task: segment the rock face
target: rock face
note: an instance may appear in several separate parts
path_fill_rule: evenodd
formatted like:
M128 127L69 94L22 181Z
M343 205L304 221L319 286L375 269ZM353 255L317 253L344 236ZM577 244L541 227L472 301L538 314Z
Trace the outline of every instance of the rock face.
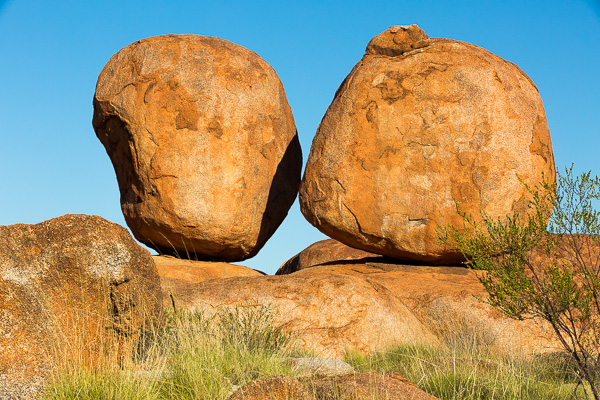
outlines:
M162 323L161 288L156 268L148 252L140 247L124 228L96 216L67 215L34 225L20 224L0 227L0 392L11 398L27 398L29 393L35 393L49 372L55 368L78 365L84 367L116 362L123 364L132 359L132 347L143 332L159 328Z
M238 261L255 255L284 219L297 194L301 170L301 151L292 114L281 83L272 68L255 53L222 39L192 35L170 35L143 39L121 50L112 57L99 76L94 99L93 127L112 161L119 184L122 210L128 225L138 240L164 254L177 254L182 258L227 261Z
M307 377L301 380L309 389L309 392L317 399L364 400L374 399L389 400L434 400L439 399L421 390L413 383L405 379L399 374L394 372L383 374L375 372L367 372L369 373L348 374L333 376Z
M257 380L248 383L239 389L230 396L227 400L313 400L313 397L308 393L300 382L294 378L283 375L280 375Z
M301 209L307 220L328 236L353 247L399 259L418 260L440 264L458 262L463 258L456 250L438 243L436 228L441 225L463 226L455 205L477 217L482 209L494 218L515 212L526 213L529 194L520 179L531 186L540 182L543 174L550 183L555 179L553 153L543 105L536 87L518 67L477 46L448 39L430 39L416 24L408 27L394 26L371 40L364 56L340 86L316 133L300 190Z
M245 277L260 276L265 275L258 271L242 266L220 262L207 262L177 259L172 257L162 256L152 256L160 276L163 295L163 303L165 307L173 307L173 302L176 308L178 303L171 295L180 293L190 284L194 284L214 279L222 279L234 277Z
M347 350L357 350L364 353L387 350L391 346L402 344L415 344L436 345L444 343L454 346L480 346L491 351L529 354L533 352L552 351L560 347L549 327L538 321L516 321L503 316L496 310L478 300L485 298L486 293L473 271L459 266L431 266L402 264L380 257L355 260L332 261L300 270L289 275L236 277L184 283L180 282L173 294L176 302L180 307L201 310L209 314L221 307L228 307L240 304L261 306L270 305L274 307L274 324L294 333L296 344L323 357L342 358Z
M371 253L367 252L347 246L333 239L326 239L313 244L288 260L277 270L276 275L284 275L299 271L299 270L329 263L338 263L342 261L360 260L359 262L368 259L372 261L386 261L384 257L378 254Z
M291 377L281 375L253 381L245 385L230 396L228 400L311 400L324 399L357 400L379 399L384 400L436 400L437 398L422 391L415 385L396 373L389 373L385 374L370 372L371 373L348 374L334 376L322 375L304 377L299 380Z

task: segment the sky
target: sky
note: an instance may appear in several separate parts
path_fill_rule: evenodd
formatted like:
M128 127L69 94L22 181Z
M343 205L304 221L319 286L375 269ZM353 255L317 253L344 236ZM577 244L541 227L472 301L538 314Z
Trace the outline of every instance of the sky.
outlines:
M517 65L535 82L544 103L552 140L557 169L562 170L574 162L576 171L589 171L600 176L600 99L600 0L417 1L337 1L170 1L0 0L0 225L36 223L69 213L98 215L126 227L120 208L118 185L110 160L92 128L92 100L98 75L111 56L122 48L142 38L167 34L195 34L223 38L256 52L274 68L283 83L296 123L305 162L316 130L338 86L362 56L370 39L393 25L417 24L431 37L443 37L469 42L482 47ZM287 259L313 243L326 238L303 218L297 200L284 222L258 255L240 264L272 274Z

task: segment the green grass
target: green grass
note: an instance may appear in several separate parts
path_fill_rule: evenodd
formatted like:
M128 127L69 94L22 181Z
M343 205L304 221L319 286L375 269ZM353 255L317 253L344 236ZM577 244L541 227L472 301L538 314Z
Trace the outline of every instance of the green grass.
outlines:
M281 374L293 375L292 367L286 360L290 350L290 336L272 326L272 313L269 307L243 305L230 309L225 308L209 318L199 312L171 312L165 330L157 334L154 343L138 355L135 368L128 370L107 367L91 371L74 368L56 375L47 387L44 395L44 399L149 399L224 399L238 387L255 379Z
M424 391L444 400L474 399L479 400L517 400L583 399L587 398L583 386L577 386L577 380L573 372L573 365L563 356L557 354L523 358L515 358L507 356L500 357L484 352L417 346L401 346L382 353L367 356L351 353L345 359L359 371L397 372L420 387ZM576 386L578 391L573 396Z
M56 374L46 387L43 399L153 400L158 399L225 399L239 387L252 380L283 374L292 376L296 375L287 359L291 355L304 355L294 347L291 336L274 327L272 309L264 306L246 304L231 308L223 308L211 317L198 312L170 312L165 330L158 332L145 348L139 350L130 368L103 367L92 370L73 367ZM578 386L573 366L565 356L551 355L523 358L494 354L486 341L473 340L463 342L449 339L444 347L403 346L369 356L350 353L345 359L358 371L397 372L427 392L444 400L474 399L499 400L585 399L584 386Z

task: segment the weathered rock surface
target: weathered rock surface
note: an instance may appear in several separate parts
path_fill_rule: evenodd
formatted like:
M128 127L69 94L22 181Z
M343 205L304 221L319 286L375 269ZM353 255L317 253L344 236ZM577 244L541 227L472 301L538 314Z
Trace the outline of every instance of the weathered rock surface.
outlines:
M273 69L255 53L222 39L192 35L169 35L143 39L121 50L112 57L99 76L94 99L93 127L112 161L119 184L122 210L128 225L138 240L164 254L215 261L238 261L255 255L284 219L297 194L301 171L301 151L292 114L281 83Z
M348 374L333 376L307 377L299 379L309 388L308 390L315 398L320 399L361 400L375 399L388 400L436 400L438 398L428 394L420 389L413 383L405 379L399 374L394 372L383 374L375 372L367 372L369 373Z
M436 231L439 225L451 224L460 228L463 222L457 214L456 205L477 217L483 208L493 218L527 211L528 193L520 179L531 186L541 181L543 173L550 182L555 179L553 153L543 105L536 86L518 67L477 46L448 39L430 39L417 25L392 27L370 41L364 56L340 86L316 133L300 190L301 209L307 220L328 236L353 247L399 259L418 260L439 264L454 263L463 258L455 249L439 243Z
M486 293L473 271L459 266L446 267L399 264L388 261L379 262L369 259L333 262L304 269L288 275L224 278L179 285L174 297L177 304L184 308L202 310L210 314L220 308L240 304L271 305L274 309L274 324L294 333L296 344L323 357L342 358L347 350L357 350L364 353L383 351L397 344L415 344L436 345L445 343L457 346L481 346L494 351L529 354L533 352L553 351L559 348L550 329L540 322L511 320L476 298L485 298Z
M32 398L49 373L55 368L78 365L84 367L116 362L123 364L132 359L132 347L143 332L159 328L162 323L161 289L158 273L149 253L138 245L124 228L96 216L67 215L34 225L20 224L0 227L0 393L10 398Z
M194 284L213 279L222 279L234 277L245 277L260 276L265 275L258 271L243 266L219 262L207 262L178 259L167 256L152 256L160 276L163 295L163 303L165 307L172 307L174 301L177 308L177 303L175 297L171 298L172 293L176 296L185 288L190 284Z
M313 398L305 389L303 385L295 378L283 375L280 375L257 380L248 383L239 389L230 396L227 400L312 400Z
M313 244L288 260L277 270L276 275L282 275L289 274L307 268L332 262L339 263L340 261L361 260L368 259L372 261L378 260L382 261L386 260L383 256L350 247L333 239L326 239Z
M299 376L304 376L320 374L329 375L335 375L346 374L355 372L354 368L349 364L341 360L317 357L290 357L289 361L293 367L294 371L298 373Z
M384 400L433 400L438 399L424 392L412 383L396 373L383 374L374 372L369 373L347 374L334 376L324 375L308 376L298 379L286 376L277 376L253 381L245 385L229 397L229 400L297 400L324 399L357 400L379 399Z

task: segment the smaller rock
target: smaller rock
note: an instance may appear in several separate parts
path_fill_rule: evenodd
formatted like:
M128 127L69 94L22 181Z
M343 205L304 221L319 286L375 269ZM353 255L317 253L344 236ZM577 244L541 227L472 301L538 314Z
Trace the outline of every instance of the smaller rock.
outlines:
M359 400L375 399L386 400L439 400L439 399L421 390L413 383L407 380L397 373L393 372L384 374L373 372L365 372L367 373L350 374L331 376L309 377L299 379L307 386L309 392L316 398L320 399Z
M355 249L333 239L326 239L313 244L288 260L277 270L276 275L284 275L299 271L303 269L325 264L336 263L343 261L356 260L367 261L367 259L374 261L381 261L386 258L378 254L370 253L359 249Z
M353 367L349 364L343 361L329 358L311 357L290 357L289 360L293 366L295 371L301 376L320 374L329 375L335 375L353 373L355 372Z
M285 375L279 375L250 382L239 389L230 396L227 400L308 400L313 398L305 389L303 385L296 379Z
M376 36L369 42L365 52L366 55L383 55L392 57L401 55L409 51L428 45L425 40L429 39L428 35L419 27L415 24L407 26L392 26L387 30Z

